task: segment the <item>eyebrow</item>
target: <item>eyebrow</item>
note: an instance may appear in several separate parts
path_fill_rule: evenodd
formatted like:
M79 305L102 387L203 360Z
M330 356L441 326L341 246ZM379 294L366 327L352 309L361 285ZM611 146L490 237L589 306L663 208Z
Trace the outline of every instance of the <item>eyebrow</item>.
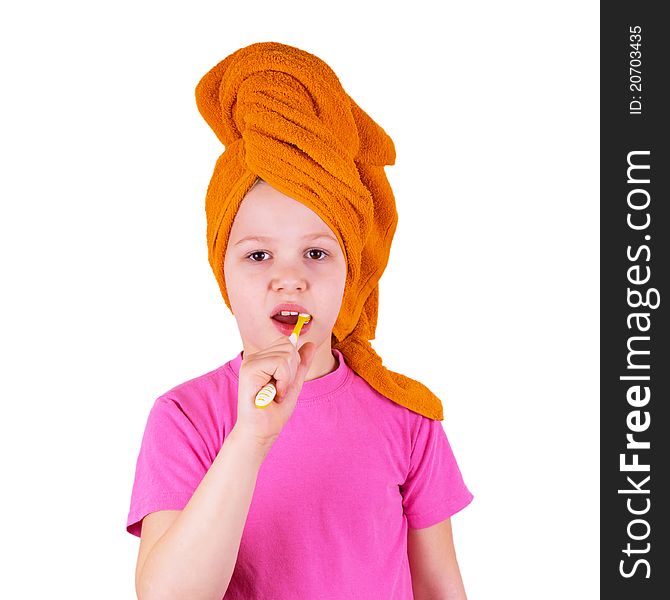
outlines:
M251 235L242 238L234 244L236 246L241 244L246 241L255 241L264 242L273 241L275 238L268 236ZM314 233L310 234L307 234L301 237L304 240L313 240L322 238L330 240L337 243L337 240L332 236L327 234L321 233Z

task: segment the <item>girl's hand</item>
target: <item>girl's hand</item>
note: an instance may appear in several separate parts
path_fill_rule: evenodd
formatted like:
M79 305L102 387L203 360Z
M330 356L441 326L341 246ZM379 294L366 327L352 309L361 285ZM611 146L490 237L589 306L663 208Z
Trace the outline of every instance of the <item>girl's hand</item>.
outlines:
M276 439L293 412L306 375L316 350L316 345L312 342L305 342L298 351L286 336L281 336L267 348L252 354L245 353L239 370L238 401L238 414L235 429L252 438L262 447L268 449ZM267 407L255 407L255 396L273 377L276 381L277 394Z

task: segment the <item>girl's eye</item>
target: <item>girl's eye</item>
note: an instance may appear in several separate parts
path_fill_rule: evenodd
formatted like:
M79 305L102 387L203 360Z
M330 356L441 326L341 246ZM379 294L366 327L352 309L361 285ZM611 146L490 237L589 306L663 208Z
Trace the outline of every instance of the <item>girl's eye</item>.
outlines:
M308 251L308 253L310 253L314 252L319 253L324 256L322 257L324 258L318 258L315 260L323 260L327 254L326 252L320 249L317 249L315 248Z
M261 260L256 260L250 257L266 254L268 253L264 251L255 251L247 256L247 258L251 258L252 262L264 262Z

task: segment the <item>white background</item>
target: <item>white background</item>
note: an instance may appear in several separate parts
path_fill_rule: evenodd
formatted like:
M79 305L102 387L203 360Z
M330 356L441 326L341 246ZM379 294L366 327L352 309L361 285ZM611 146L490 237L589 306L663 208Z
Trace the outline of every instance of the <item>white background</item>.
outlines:
M224 149L197 111L193 91L202 74L233 51L256 41L278 41L303 48L325 60L338 75L346 91L393 137L397 164L386 169L396 197L399 221L389 264L380 284L380 310L375 347L387 367L422 381L444 401L445 428L475 501L452 519L458 557L469 599L592 599L598 596L599 156L599 18L597 2L477 2L124 2L32 2L1 9L0 38L2 68L0 253L1 259L2 493L3 598L134 599L134 571L139 541L125 531L135 464L148 413L156 397L174 385L218 367L242 350L235 321L223 302L207 260L204 198L215 161Z

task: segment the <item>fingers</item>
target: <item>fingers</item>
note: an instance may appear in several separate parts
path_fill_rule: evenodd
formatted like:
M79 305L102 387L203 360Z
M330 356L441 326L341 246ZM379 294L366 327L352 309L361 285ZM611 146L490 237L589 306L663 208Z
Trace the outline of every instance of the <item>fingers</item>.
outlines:
M299 393L316 351L317 346L312 342L305 342L298 350L287 337L281 336L272 342L268 348L253 355L253 362L260 381L255 385L260 386L268 382L268 378L273 378L277 392L273 401L279 403L296 388Z

